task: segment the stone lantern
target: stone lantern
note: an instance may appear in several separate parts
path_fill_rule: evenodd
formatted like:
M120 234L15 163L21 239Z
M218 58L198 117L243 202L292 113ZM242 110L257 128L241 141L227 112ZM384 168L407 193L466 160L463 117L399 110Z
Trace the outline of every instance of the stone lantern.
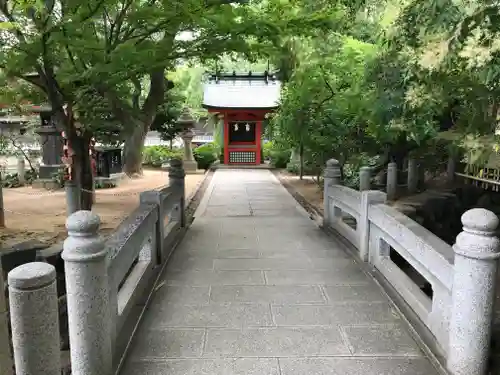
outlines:
M184 155L183 159L184 169L186 173L192 173L196 172L197 168L197 163L194 158L192 150L192 141L194 134L193 129L195 125L195 119L192 117L188 108L184 108L182 113L178 120L177 119L177 124L183 129L180 135L183 140L184 144Z
M53 180L53 175L64 169L65 167L62 161L63 147L63 140L61 132L62 130L58 129L53 119L53 114L51 108L43 107L35 111L39 112L41 122L41 126L35 131L40 137L40 142L42 146L42 163L39 170L39 178L40 182L45 181L49 182Z

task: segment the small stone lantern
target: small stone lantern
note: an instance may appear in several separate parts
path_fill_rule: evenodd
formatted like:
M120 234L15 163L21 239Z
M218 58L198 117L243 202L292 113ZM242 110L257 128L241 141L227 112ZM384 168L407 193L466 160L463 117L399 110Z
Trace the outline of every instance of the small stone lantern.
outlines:
M197 163L194 158L192 150L192 141L194 134L192 130L195 125L195 119L191 115L189 110L186 106L182 111L181 115L177 121L177 123L183 130L180 135L183 140L184 144L184 154L183 161L184 169L186 173L192 173L196 172L197 168Z

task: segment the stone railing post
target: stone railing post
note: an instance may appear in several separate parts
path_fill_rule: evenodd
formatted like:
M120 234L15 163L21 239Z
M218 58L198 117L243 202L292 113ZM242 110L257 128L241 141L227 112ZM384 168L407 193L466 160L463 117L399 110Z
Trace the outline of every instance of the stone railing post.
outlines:
M158 214L158 219L156 223L155 237L156 249L156 257L155 261L159 264L163 263L164 251L164 220L165 214L162 209L162 202L163 198L160 191L146 191L141 193L139 197L140 201L140 204L151 204L156 206Z
M419 175L418 172L418 161L414 158L410 158L408 161L408 165L407 172L408 170L407 181L407 186L408 192L412 194L417 192L418 186Z
M5 375L11 375L14 373L14 369L12 357L11 345L9 337L9 326L8 311L5 296L5 287L2 273L0 271L0 374ZM1 261L0 257L0 270L2 270Z
M23 185L25 184L25 159L23 155L22 155L17 158L17 169L18 179L20 184Z
M387 167L387 177L386 188L387 198L388 200L392 200L396 199L397 192L398 178L397 163L393 162L390 162Z
M334 185L341 185L341 171L339 161L334 159L327 160L325 171L324 169L324 193L323 197L324 201L323 226L326 227L330 226L334 217L340 216L341 213L336 209L334 209L334 212L330 212L329 195L329 188Z
M290 160L287 165L287 169L289 169L298 168L298 167L300 163L300 156L297 147L293 147L291 150L291 153Z
M361 167L359 173L359 190L362 191L370 190L371 186L371 169L372 168L364 166L366 167Z
M170 220L179 221L182 227L186 226L185 209L185 172L183 166L183 162L178 159L172 159L170 163L169 178L169 186L174 187L174 193L179 194L180 198L180 202L178 206L172 211Z
M447 165L446 180L448 185L452 185L454 183L455 179L456 167L457 161L455 156L451 155L448 159Z
M386 193L380 191L374 190L370 190L368 191L363 191L361 195L360 218L358 225L359 227L358 232L360 236L360 242L359 255L362 260L366 262L370 260L369 253L369 231L370 229L368 213L369 215L369 206L373 204L378 204L386 202L387 197Z
M61 371L58 311L58 302L56 286L56 268L48 263L34 262L24 264L10 271L8 277L10 314L12 329L12 339L16 371L16 375L60 375Z
M454 375L486 375L489 356L497 271L500 254L500 241L495 235L499 222L498 217L490 211L480 208L475 208L464 213L461 218L463 230L457 237L456 242L453 248L455 253L453 286L452 293L452 306L449 333L449 351L447 361L448 370Z
M80 209L80 198L79 189L76 183L73 181L67 180L69 181L65 181L66 208L67 217L76 212Z
M109 296L109 283L107 273L107 252L102 241L98 235L100 220L96 214L90 211L78 211L66 219L66 226L68 233L68 237L64 242L62 257L64 261L67 296L67 305L72 371L72 375L110 375L112 371L112 337L113 331L110 317Z

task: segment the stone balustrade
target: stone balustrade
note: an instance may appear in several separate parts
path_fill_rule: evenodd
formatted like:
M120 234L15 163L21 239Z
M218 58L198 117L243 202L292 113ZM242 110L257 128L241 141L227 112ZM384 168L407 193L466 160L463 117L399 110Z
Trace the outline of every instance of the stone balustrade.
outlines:
M366 263L397 303L409 312L409 320L423 330L428 343L452 375L485 375L488 360L496 276L500 254L500 242L495 235L499 222L495 214L483 209L468 210L462 217L463 232L458 235L454 246L450 246L407 216L385 204L388 196L383 192L370 190L370 169L360 170L360 192L342 185L339 162L329 159L325 170L323 227L340 235L350 243L355 256ZM72 375L111 375L120 369L129 341L151 293L151 288L185 228L184 170L181 162L176 160L171 163L169 188L142 193L137 208L105 242L98 235L100 217L89 211L77 211L67 218L68 237L65 242L62 256L65 264ZM55 374L60 369L57 300L54 268L46 263L29 263L14 269L8 276L15 365L17 374ZM394 250L431 286L432 294L426 294L413 279L390 258ZM390 184L397 180L389 178ZM409 168L415 172L416 166Z
M355 255L372 266L385 287L405 306L409 307L410 315L416 316L415 320L425 331L423 336L430 338L427 343L439 358L444 358L443 362L452 375L486 375L489 353L498 262L500 255L500 242L495 234L499 223L497 216L486 209L472 209L462 215L463 232L458 235L454 247L449 245L408 217L386 204L387 197L385 193L369 190L357 191L341 185L340 176L340 164L335 160L328 160L325 171L324 208L323 228L335 231L351 243ZM391 249L395 251L432 286L432 297L425 294L412 278L394 263L390 255ZM345 223L346 214L355 219L355 225ZM392 176L387 184L393 186L396 179ZM388 189L388 193L395 194L395 189ZM410 169L415 172L416 167L412 165Z
M185 212L184 173L182 161L173 160L169 174L170 185L162 190L148 191L141 194L139 205L106 241L98 235L100 218L92 211L76 211L69 216L66 223L68 234L62 255L65 265L71 362L71 374L76 375L111 375L120 369L129 341L151 293L151 288L185 229ZM59 346L58 309L54 267L46 263L27 263L11 271L8 276L10 311L16 375L59 375L61 371Z

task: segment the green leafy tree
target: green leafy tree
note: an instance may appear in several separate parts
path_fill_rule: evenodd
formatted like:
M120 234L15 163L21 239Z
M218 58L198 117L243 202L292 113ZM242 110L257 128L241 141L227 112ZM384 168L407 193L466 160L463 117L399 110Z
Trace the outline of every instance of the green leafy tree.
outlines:
M2 48L0 67L7 76L23 80L39 88L45 95L54 112L54 117L60 128L66 131L74 153L72 170L74 180L89 191L92 183L88 151L89 140L94 134L95 119L104 116L121 126L120 136L124 141L124 171L130 175L141 174L141 151L146 134L155 118L158 108L164 101L167 81L164 73L172 69L179 60L197 59L207 61L230 50L252 55L263 53L266 48L276 45L276 33L302 33L306 25L310 28L329 21L328 17L317 17L321 12L296 15L289 7L300 2L271 0L242 3L237 6L227 1L183 0L170 1L104 0L91 0L84 3L57 3L53 1L36 3L18 0L0 2L1 24L0 44ZM82 194L82 207L90 208L91 196Z
M164 103L159 108L151 126L151 130L158 131L162 139L170 142L172 147L172 142L183 129L178 123L177 121L182 111L185 101L185 97L181 94L177 88L174 88L166 92Z
M301 175L305 162L304 157L306 154L309 168L319 174L328 158L335 157L345 164L354 155L368 149L371 140L361 117L363 110L363 100L361 83L364 75L365 66L374 58L376 51L375 46L347 37L330 36L327 44L325 38L317 38L309 41L309 49L287 83L283 92L280 107L271 124L277 138L291 147L298 148L301 156Z

